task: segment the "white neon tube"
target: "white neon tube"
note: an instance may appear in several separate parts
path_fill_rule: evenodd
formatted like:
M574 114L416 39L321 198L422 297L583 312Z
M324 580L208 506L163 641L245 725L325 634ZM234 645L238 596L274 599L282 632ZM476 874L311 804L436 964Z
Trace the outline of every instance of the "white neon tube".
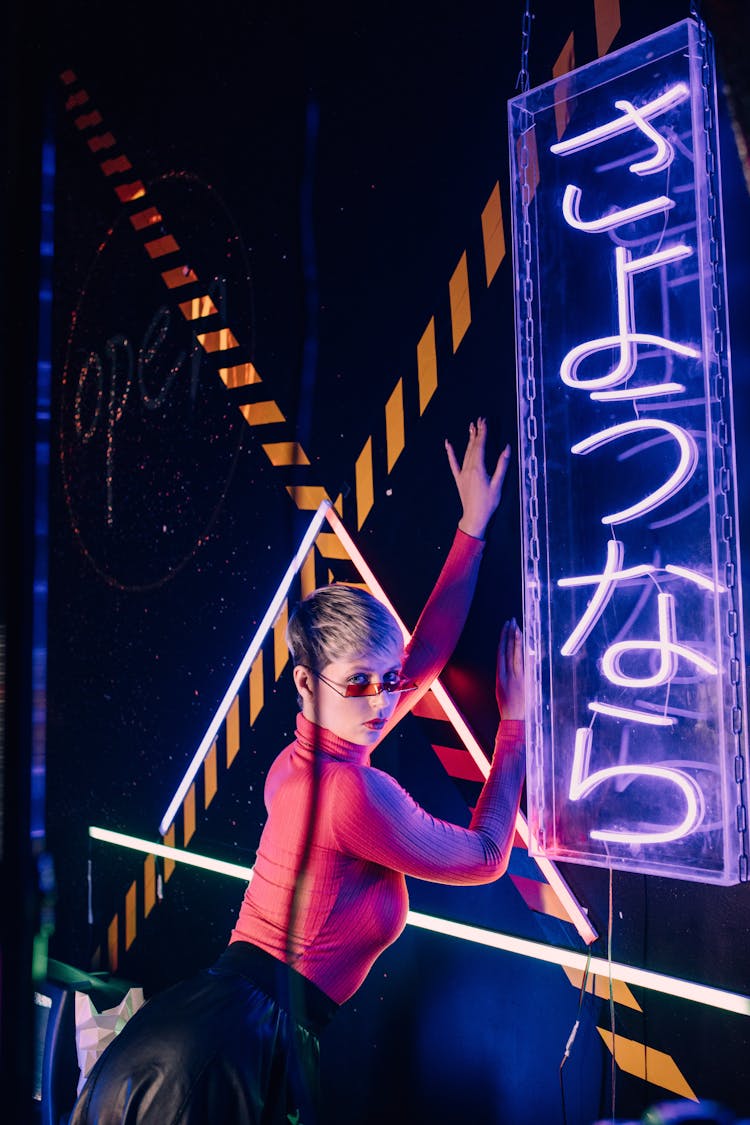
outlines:
M149 854L156 855L203 869L249 881L252 876L252 868L247 867L215 859L163 844L153 842L118 832L94 826L89 826L89 836L93 839Z
M589 710L595 713L634 722L657 726L672 726L676 724L676 717L664 715L654 712L645 712L630 708L605 703L597 701L593 701L588 704Z
M605 516L600 519L603 524L618 524L631 521L655 509L678 492L694 473L699 460L697 445L692 435L681 427L661 419L639 419L615 425L585 438L571 447L571 453L578 455L585 455L620 437L630 434L636 434L649 429L662 430L673 438L679 448L679 460L677 468L663 484L628 508Z
M597 586L586 610L571 634L561 647L561 654L565 656L573 655L578 651L593 629L610 600L618 577L622 573L621 567L624 556L624 545L621 541L610 539L607 544L607 556L604 573L600 575L581 576L559 580L558 586L573 586L595 582Z
M655 777L675 784L685 798L686 812L682 821L674 826L660 831L626 832L604 829L592 829L589 834L591 838L631 844L649 844L673 841L687 835L695 828L703 812L701 792L693 780L679 769L665 766L651 766L638 764L607 767L588 773L592 746L592 727L580 728L576 733L569 794L572 801L580 800L600 785L618 777Z
M642 344L669 351L686 358L699 358L700 352L694 348L651 333L641 333L634 330L633 288L631 276L692 256L692 248L678 243L635 260L624 246L615 246L615 262L617 297L618 335L593 339L576 346L568 352L561 363L560 376L565 384L575 389L585 389L590 392L615 387L624 382L634 373L638 360L636 345ZM582 380L578 380L577 371L583 360L597 352L619 349L620 357L615 368L603 376Z
M646 175L661 171L670 165L674 156L674 150L672 146L647 120L645 114L636 108L632 103L625 99L615 101L615 107L625 112L633 121L635 125L654 143L656 150L653 156L647 159L632 163L629 167L630 172L639 175Z
M684 393L686 389L684 385L676 382L667 382L667 383L643 385L632 387L626 387L620 390L608 391L592 391L589 396L592 400L605 402L610 401L617 401L636 400L680 394Z
M694 569L674 564L667 564L664 568L665 571L676 576L684 578L694 583L698 586L712 593L726 593L726 588L704 575Z
M564 155L596 145L607 138L617 136L639 127L639 118L650 119L669 109L689 97L690 91L687 84L680 82L666 90L662 95L636 109L637 118L629 111L607 123L579 135L551 145L549 150L556 155ZM616 108L624 108L624 103L615 102Z
M583 220L580 215L580 202L583 190L575 184L567 184L564 194L562 205L563 216L567 223L575 229L591 233L598 233L610 230L622 225L671 210L676 205L672 199L663 195L629 207L617 209L597 219Z
M590 973L750 1017L750 998L742 995L595 957L575 951L520 938L507 934L432 916L410 910L407 915L407 923L416 927L580 971L585 971L588 964ZM247 881L252 877L252 869L232 864L94 826L89 828L89 836L100 841L151 854L167 857L173 860Z
M616 962L582 953L520 938L502 933L409 911L406 922L414 926L576 970L585 972L588 966L589 973L734 1013L750 1017L750 997Z
M185 796L218 733L221 726L240 687L259 651L283 604L293 580L313 545L332 503L325 499L318 508L254 636L252 641L231 682L201 742L160 823L159 830L162 836L168 831Z
M674 595L661 593L657 597L658 629L659 639L655 641L641 640L615 642L608 647L602 658L602 672L611 683L625 687L642 687L646 688L662 686L672 681L677 673L678 658L682 657L707 675L718 675L718 665L688 646L680 644L676 638L676 620ZM649 676L638 677L625 675L621 670L622 657L629 653L655 652L659 654L659 668Z

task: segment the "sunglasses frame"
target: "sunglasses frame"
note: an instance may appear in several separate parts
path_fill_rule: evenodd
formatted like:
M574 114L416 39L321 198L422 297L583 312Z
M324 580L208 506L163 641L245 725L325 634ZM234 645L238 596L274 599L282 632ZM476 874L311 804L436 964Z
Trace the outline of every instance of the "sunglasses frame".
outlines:
M380 681L369 681L363 684L355 684L339 685L329 679L315 669L309 668L313 675L332 689L342 698L369 698L383 693L390 694L397 694L410 692L416 690L417 684L412 681L401 679L391 684Z

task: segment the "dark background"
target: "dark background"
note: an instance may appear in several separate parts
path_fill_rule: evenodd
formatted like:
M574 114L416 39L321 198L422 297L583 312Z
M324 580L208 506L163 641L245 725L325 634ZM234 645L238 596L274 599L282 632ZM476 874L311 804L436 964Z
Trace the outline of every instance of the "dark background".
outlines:
M14 13L6 60L9 162L4 240L13 269L4 282L5 623L8 647L4 747L3 921L3 1045L23 1083L25 1021L22 989L34 934L48 936L50 956L83 969L107 968L107 928L142 866L142 856L87 839L91 824L151 838L310 520L285 491L294 478L343 495L343 520L406 624L412 627L451 540L459 510L442 443L462 448L470 418L488 416L490 460L517 434L506 110L521 64L522 3L243 4L222 0L209 8L170 4L112 10L79 2L54 13ZM637 1116L670 1089L616 1070L597 1025L671 1057L691 1090L748 1117L748 1019L634 988L641 1011L584 997L559 968L407 927L322 1039L326 1121L563 1122L560 1066L575 1019L582 1022L563 1076L568 1125L591 1125L600 1115ZM563 873L600 934L594 954L747 994L748 885L725 888L569 865ZM65 106L71 89L84 89L144 184L199 277L217 279L213 296L263 382L245 391L227 391L198 349L105 176ZM213 959L225 944L242 895L242 883L178 865L127 951L121 940L114 970L151 992ZM741 507L748 507L742 445L746 434L748 200L742 166L746 94L736 55L748 32L742 4L705 8L720 58L724 195ZM478 733L492 737L494 652L501 620L522 612L517 468L514 463L490 531L476 601L445 680ZM267 679L264 706L254 727L243 721L240 753L206 813L200 807L192 850L250 866L261 825L264 770L292 732L295 702L288 672ZM458 889L412 883L412 908L575 949L585 948L570 924L530 911L509 877L488 888ZM411 717L381 750L381 760L431 812L465 822L466 795L437 762L425 723ZM528 67L532 86L545 81L572 31L578 66L597 57L593 3L535 3ZM688 4L622 0L615 49L690 15ZM508 254L489 285L484 274L480 214L499 182ZM448 281L466 251L472 322L454 354L451 338ZM418 403L415 348L434 316L439 386L423 411ZM391 472L386 465L383 408L398 379L403 379L405 446ZM361 528L356 513L355 462L372 437L374 503ZM32 711L31 637L44 610L47 697ZM282 470L270 463L262 442L295 438L310 457L309 469ZM34 354L50 357L50 416L33 426ZM28 788L29 745L42 726L46 751L45 801ZM237 403L273 399L286 422L250 428ZM52 234L51 301L37 303L39 236ZM80 368L92 351L102 358L102 383L90 376L76 398ZM52 205L39 229L42 144ZM163 343L154 345L154 317L166 305L172 310ZM40 570L49 576L47 601L32 592ZM47 437L50 466L32 459ZM94 920L87 918L89 860ZM51 861L55 881L39 889ZM92 431L84 449L75 426ZM29 855L24 841L42 825Z

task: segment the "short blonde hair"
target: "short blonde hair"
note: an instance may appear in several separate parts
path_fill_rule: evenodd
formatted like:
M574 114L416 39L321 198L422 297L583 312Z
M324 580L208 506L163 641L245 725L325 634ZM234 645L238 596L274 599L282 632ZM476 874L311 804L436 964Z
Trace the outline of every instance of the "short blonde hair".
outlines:
M297 604L290 617L286 632L286 639L294 665L301 665L320 671L328 664L337 660L361 656L367 653L382 654L396 644L403 644L402 633L394 617L382 603L366 590L340 582L316 589Z

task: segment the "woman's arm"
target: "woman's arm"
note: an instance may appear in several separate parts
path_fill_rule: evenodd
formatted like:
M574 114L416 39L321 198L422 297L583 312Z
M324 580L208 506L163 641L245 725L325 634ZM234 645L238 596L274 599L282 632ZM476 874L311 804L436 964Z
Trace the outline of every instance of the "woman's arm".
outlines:
M490 834L507 859L510 855L525 774L525 736L526 690L523 659L523 636L514 618L503 625L498 650L496 673L496 699L500 716L490 773L475 807L470 827Z
M403 674L418 684L418 691L401 696L387 729L391 729L407 710L411 710L446 664L453 651L465 624L476 586L487 524L499 503L510 456L510 447L506 445L499 457L492 475L488 474L485 465L487 426L484 417L469 425L469 436L463 460L460 465L450 442L445 443L449 463L462 506L462 513L453 543L434 588L418 620L405 654Z
M498 655L496 693L502 716L489 775L482 790L468 829L429 815L391 776L370 767L336 765L334 780L337 795L328 807L336 812L331 821L337 847L345 853L425 880L457 885L492 882L505 872L510 858L525 769L524 736L524 683L521 633L513 621L503 626Z
M491 478L487 473L485 465L485 450L487 431L486 419L480 417L476 423L469 423L469 438L463 461L460 465L450 442L446 439L445 446L450 466L462 505L462 516L457 527L463 532L476 538L483 539L488 522L498 505L502 494L502 488L510 457L510 446L506 445L499 457Z

